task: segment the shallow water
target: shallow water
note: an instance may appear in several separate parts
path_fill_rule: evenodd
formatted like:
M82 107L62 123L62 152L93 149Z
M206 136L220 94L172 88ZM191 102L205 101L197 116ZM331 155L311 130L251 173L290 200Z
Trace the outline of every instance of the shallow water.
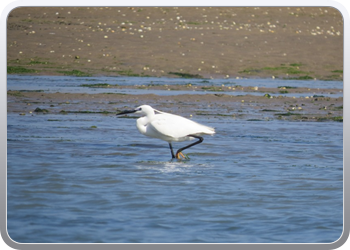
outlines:
M137 77L84 77L62 76L38 76L16 75L7 75L8 82L17 86L24 86L26 89L32 85L36 85L49 88L56 87L76 87L82 84L106 83L112 85L116 84L121 85L126 85L158 84L164 84L171 85L192 83L196 85L209 85L220 86L223 84L228 85L254 86L276 88L279 86L304 87L310 88L339 89L343 89L343 82L339 81L304 80L293 80L271 79L225 79L193 79L177 78Z
M8 233L13 240L20 242L182 242L237 242L241 243L278 242L334 242L341 236L343 225L343 123L332 122L243 121L226 117L218 118L198 117L197 121L216 128L217 133L213 136L206 136L203 143L185 151L191 159L187 161L172 160L167 143L159 140L147 138L139 134L135 126L135 120L119 118L113 115L81 114L40 114L22 116L10 112L8 116L7 187L8 196L7 219ZM175 149L185 144L174 144Z
M199 89L195 91L191 90L187 91L183 90L176 91L176 90L118 89L114 88L90 88L80 86L83 84L89 84L104 83L112 85L117 84L121 86L147 85L151 84L158 85L183 85L189 83L198 86L209 86L207 85L220 86L223 84L226 86L235 85L265 87L276 88L280 86L302 87L313 88L319 88L324 90L320 95L337 98L343 96L343 82L337 81L303 80L257 79L214 79L210 80L196 79L166 78L144 77L83 77L61 76L33 76L9 75L7 87L8 90L18 90L41 91L48 93L62 92L65 93L87 93L91 94L106 93L141 94L153 94L165 96L170 95L197 94L222 94L223 92L207 91ZM287 93L282 96L306 97L314 94L306 93ZM228 95L245 95L247 92L237 91L225 92L224 93ZM258 92L249 92L248 94L261 96L265 94ZM339 89L339 92L332 92L328 89ZM282 95L279 93L269 93L274 96Z

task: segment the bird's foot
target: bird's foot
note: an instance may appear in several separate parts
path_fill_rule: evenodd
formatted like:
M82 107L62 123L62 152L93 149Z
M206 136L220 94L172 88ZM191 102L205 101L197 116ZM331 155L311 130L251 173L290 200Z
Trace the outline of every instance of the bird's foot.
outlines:
M187 157L185 157L185 155L181 152L180 152L176 154L176 158L178 159L182 159L180 158L180 154L182 158L183 156L183 159L187 159Z

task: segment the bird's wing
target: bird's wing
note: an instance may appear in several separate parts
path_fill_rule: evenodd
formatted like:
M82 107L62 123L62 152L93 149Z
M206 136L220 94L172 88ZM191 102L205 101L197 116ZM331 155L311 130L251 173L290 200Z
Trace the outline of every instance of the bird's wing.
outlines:
M160 134L173 139L180 139L187 136L191 134L215 134L214 129L200 124L180 116L175 115L161 112L160 114L156 114L150 123L149 122L150 129L155 131Z

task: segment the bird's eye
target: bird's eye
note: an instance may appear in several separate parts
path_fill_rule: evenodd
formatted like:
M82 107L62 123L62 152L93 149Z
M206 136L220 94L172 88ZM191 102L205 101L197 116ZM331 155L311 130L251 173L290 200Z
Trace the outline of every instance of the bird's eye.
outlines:
M142 110L141 106L140 108L137 108L136 111L141 111Z

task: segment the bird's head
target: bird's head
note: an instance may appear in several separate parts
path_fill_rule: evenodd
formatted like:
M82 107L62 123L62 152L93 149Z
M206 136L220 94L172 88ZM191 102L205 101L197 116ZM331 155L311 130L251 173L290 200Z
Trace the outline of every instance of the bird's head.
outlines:
M144 115L147 115L145 116L152 114L154 114L154 110L151 106L147 105L142 105L132 110L125 110L117 114L118 115L128 114L133 113Z

